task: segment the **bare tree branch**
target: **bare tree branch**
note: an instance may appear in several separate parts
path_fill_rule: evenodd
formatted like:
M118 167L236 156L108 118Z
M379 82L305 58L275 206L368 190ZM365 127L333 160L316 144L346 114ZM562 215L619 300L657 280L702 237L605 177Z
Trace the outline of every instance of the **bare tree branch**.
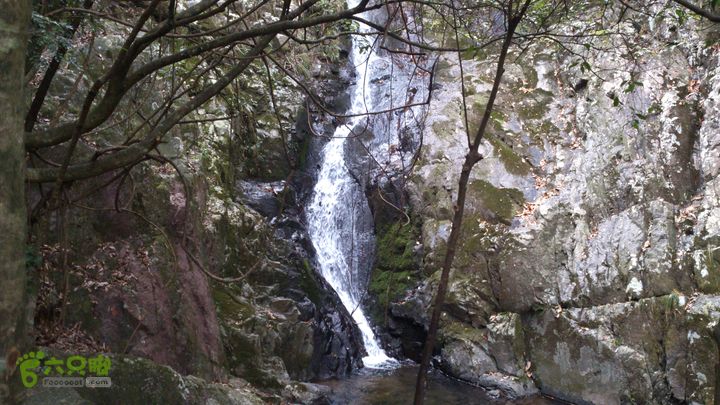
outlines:
M688 0L673 0L674 2L683 6L695 13L711 21L716 23L720 22L720 15L714 13L699 6Z

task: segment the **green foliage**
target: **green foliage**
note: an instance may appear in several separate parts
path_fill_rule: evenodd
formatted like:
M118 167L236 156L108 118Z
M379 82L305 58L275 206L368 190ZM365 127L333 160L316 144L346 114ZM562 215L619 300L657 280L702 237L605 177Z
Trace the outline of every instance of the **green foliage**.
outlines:
M553 1L541 0L536 1L532 2L528 10L528 17L535 15L533 14L543 15L551 12L554 5Z
M67 22L61 21L57 21L35 12L32 13L31 22L34 29L40 31L40 30L44 31L43 34L47 35L52 32L59 33L67 32L64 30L68 30L72 27Z
M681 294L675 290L670 294L665 296L659 297L660 302L666 311L671 311L675 309L679 309L683 306L680 305L680 298Z
M683 25L687 22L688 18L688 14L684 8L680 7L675 9L675 16L677 21L679 25Z
M631 80L626 80L622 82L622 85L627 87L623 90L626 93L630 93L634 91L638 86L643 86L643 83L635 80L633 79L629 79Z
M655 116L661 113L662 109L661 105L657 103L653 103L646 112L641 113L636 111L634 113L636 118L631 121L631 126L636 129L639 129L641 120L644 121L653 116Z
M580 65L581 72L584 73L591 70L591 66L587 61L583 61Z
M42 62L41 58L44 52L53 55L60 46L71 49L73 45L72 26L68 19L74 14L66 13L53 13L51 18L47 16L50 11L56 11L65 7L82 8L84 0L50 0L44 1L34 0L31 18L31 37L28 43L28 49L26 59L26 67L36 66ZM100 31L102 26L99 21L84 15L82 27L84 31ZM63 60L76 68L80 67L74 54L70 52Z
M255 310L253 306L234 297L235 291L232 290L237 287L215 286L212 291L213 299L216 305L217 310L221 318L230 317L236 318L240 320L245 320L255 315Z

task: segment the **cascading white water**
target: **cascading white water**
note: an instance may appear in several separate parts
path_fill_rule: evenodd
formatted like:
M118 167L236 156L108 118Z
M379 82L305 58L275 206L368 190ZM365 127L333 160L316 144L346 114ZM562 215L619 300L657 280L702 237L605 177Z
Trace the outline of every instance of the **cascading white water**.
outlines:
M357 266L353 266L354 243L353 242L355 207L361 197L361 203L366 204L363 192L351 176L345 164L345 144L347 137L352 135L352 128L362 120L358 118L344 123L337 128L332 138L322 149L322 160L317 183L314 189L312 199L307 211L310 237L316 249L321 272L326 281L332 286L361 331L367 356L362 359L366 367L388 367L397 362L383 351L360 305L363 293L358 281L362 279L358 273ZM351 106L347 115L361 114L371 109L371 102L365 98L368 83L366 77L367 67L377 56L373 50L364 55L360 45L361 38L353 36L350 61L355 64L357 71L357 82L351 89ZM368 27L361 24L360 31L369 31Z

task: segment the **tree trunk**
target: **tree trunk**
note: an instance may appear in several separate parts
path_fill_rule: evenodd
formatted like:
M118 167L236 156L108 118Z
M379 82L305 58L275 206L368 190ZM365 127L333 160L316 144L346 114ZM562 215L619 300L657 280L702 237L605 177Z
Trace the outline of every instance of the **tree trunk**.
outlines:
M688 0L672 0L676 3L679 4L697 14L711 21L716 23L720 23L720 15L716 14L712 11L703 8Z
M0 83L0 278L1 282L0 299L0 403L11 403L8 377L15 368L15 361L24 333L24 306L26 286L25 255L26 233L26 211L24 193L25 165L23 139L24 100L23 96L24 66L31 9L31 2L26 0L0 0Z
M423 350L423 354L416 382L414 405L423 405L427 379L427 373L433 353L434 346L437 336L438 328L449 280L449 274L452 266L460 235L468 184L471 172L476 163L482 159L477 151L484 135L504 72L505 60L516 28L527 9L530 0L527 0L518 14L513 15L512 8L507 12L508 26L498 60L497 68L492 88L478 131L470 144L463 164L458 187L458 194L454 209L451 231L448 241L441 275L436 293L427 337Z

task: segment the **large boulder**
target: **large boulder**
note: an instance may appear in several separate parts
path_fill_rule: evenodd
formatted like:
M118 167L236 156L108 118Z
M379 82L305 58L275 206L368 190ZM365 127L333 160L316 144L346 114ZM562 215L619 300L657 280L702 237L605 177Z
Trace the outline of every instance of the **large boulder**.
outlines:
M440 368L449 374L465 381L491 389L509 398L520 398L536 394L538 390L526 370L525 338L519 315L511 313L501 313L493 316L486 328L474 328L458 322L451 322L442 327L442 343Z
M669 295L583 309L574 308L543 311L528 317L526 330L533 375L542 390L574 402L611 404L632 403L669 403L673 401L704 403L714 403L717 384L718 345L715 335L720 315L718 297L702 295L691 297L680 295Z

